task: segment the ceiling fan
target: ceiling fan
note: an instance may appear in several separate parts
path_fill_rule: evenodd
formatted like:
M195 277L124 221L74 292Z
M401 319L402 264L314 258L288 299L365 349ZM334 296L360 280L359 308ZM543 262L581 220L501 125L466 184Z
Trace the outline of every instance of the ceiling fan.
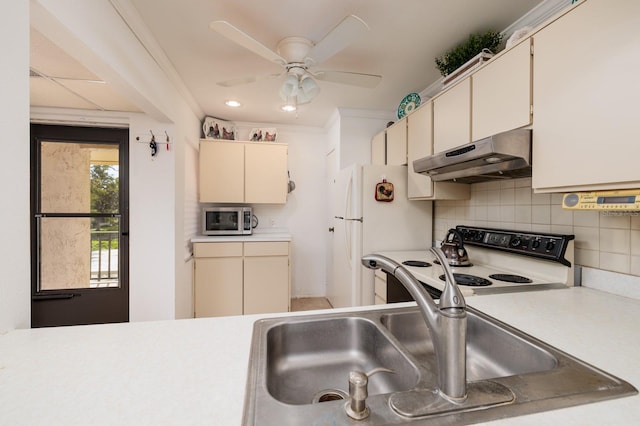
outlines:
M263 78L276 77L286 74L286 78L280 89L280 95L292 111L297 105L309 102L319 93L320 88L315 80L320 80L367 88L374 88L381 79L380 75L340 71L322 70L310 70L314 67L345 48L369 30L368 25L361 19L354 15L348 15L318 42L314 43L303 37L286 37L279 42L275 52L226 21L215 21L210 23L210 28L239 45L268 60L282 65L286 70L277 74L239 78L218 82L219 86L228 87L255 82Z

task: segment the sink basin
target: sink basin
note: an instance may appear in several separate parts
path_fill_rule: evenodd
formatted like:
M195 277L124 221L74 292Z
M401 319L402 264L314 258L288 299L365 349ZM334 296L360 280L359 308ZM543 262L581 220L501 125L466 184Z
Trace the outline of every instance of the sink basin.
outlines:
M467 317L467 381L474 381L549 370L557 367L557 360L550 352L535 344L515 331L508 331L494 320L490 320L479 313L470 310ZM417 360L421 364L435 367L435 354L429 330L418 311L402 312L382 315L381 322Z
M418 383L419 371L375 323L368 319L353 317L283 323L269 328L266 337L266 383L269 394L279 401L290 404L309 404L315 401L340 399L340 395L348 395L348 375L350 371L368 372L380 366L394 370L395 374L375 374L370 378L368 387L369 395L379 394L412 389Z
M365 311L267 319L257 321L254 326L243 418L243 425L278 426L307 424L328 425L414 425L469 424L488 421L637 394L637 390L628 383L476 310L467 306L467 401L454 403L441 397L436 388L437 368L429 332L416 307ZM345 407L348 397L348 373L353 370L367 372L379 367L392 369L396 374L378 373L369 379L369 395L366 401L371 413L368 419L357 422L346 416Z

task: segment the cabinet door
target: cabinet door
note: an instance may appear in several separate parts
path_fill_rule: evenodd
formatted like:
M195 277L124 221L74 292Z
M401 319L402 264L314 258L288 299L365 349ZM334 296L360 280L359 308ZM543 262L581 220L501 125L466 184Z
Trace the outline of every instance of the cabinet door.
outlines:
M466 78L433 100L434 116L434 153L438 153L470 142L471 128L471 85L470 78Z
M386 129L386 165L407 165L407 118L405 117Z
M245 257L244 262L244 314L251 314L281 312L287 312L289 309L289 256L262 256L260 257Z
M279 144L251 143L245 145L245 203L254 203L285 204L287 199L287 146Z
M429 102L421 106L408 116L407 137L408 167L408 195L409 199L428 197L433 197L433 184L431 178L426 175L413 172L413 161L433 154L432 121L432 104Z
M510 130L529 125L531 120L531 40L525 40L472 75L472 141Z
M640 68L640 4L637 0L618 1L614 4L603 0L581 2L572 10L534 35L534 70L533 167L532 186L537 189L552 191L634 188L639 186L638 160L640 153L638 138L638 100L640 96L640 86L637 73Z
M374 136L371 142L371 164L378 165L386 165L386 132L384 131Z
M195 258L195 287L194 291L195 307L195 317L210 317L234 315L242 315L243 311L243 262L242 257L212 257L208 258Z
M244 202L244 144L233 142L217 142L201 141L199 156L199 198L200 202Z

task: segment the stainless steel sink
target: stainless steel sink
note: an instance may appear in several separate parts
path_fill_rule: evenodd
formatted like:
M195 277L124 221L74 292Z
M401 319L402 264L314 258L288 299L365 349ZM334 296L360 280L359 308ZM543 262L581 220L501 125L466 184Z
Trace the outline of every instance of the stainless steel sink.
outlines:
M350 371L370 371L375 368L384 367L394 370L395 374L377 374L369 380L369 395L387 393L414 388L420 377L419 370L396 345L396 343L384 335L382 330L372 320L355 317L343 317L282 323L269 328L266 337L266 386L271 396L281 402L289 404L309 404L315 401L335 400L348 393L347 379Z
M416 425L469 424L593 402L636 394L637 390L628 383L577 359L474 309L467 307L467 381L468 399L463 403L453 403L439 398L435 387L436 381L435 358L428 329L416 308L383 309L354 313L330 313L321 315L260 320L254 326L243 421L244 425L383 425L406 424ZM351 370L368 371L378 367L393 369L395 374L379 373L370 378L368 403L371 414L367 420L355 421L347 417L344 407L347 399L348 375ZM405 406L416 407L416 400L421 409L408 411Z
M528 338L515 330L511 331L476 311L470 310L467 317L467 381L474 381L550 370L556 367L558 362L556 357L540 346L532 343ZM382 315L381 322L416 359L418 363L431 366L435 358L434 350L429 331L419 312L399 312Z

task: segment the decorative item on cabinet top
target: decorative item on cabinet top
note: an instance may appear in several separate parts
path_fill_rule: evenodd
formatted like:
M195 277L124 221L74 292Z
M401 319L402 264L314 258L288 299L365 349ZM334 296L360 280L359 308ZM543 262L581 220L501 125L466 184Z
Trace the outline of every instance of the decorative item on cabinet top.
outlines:
M448 85L468 74L492 57L498 52L498 48L502 40L503 34L490 30L482 34L471 34L467 40L446 52L445 54L435 59L436 66L444 78L441 83Z
M212 139L235 140L236 134L234 123L226 121L211 117L205 117L203 124L203 134L206 139Z
M255 128L251 130L249 141L258 141L275 142L276 140L277 132L276 128Z
M404 117L411 112L420 105L421 101L420 95L416 93L410 93L406 95L400 103L397 112L398 120Z

